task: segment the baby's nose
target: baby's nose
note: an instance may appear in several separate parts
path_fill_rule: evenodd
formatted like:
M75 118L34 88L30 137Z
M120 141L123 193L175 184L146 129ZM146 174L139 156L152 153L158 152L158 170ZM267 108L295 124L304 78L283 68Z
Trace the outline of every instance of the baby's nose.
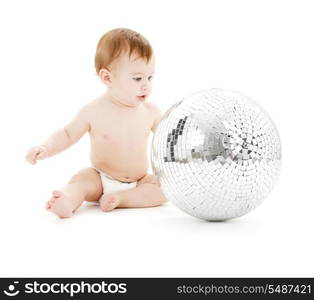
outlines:
M150 81L148 80L144 82L142 82L141 89L141 90L146 92L150 91L152 85Z
M148 89L148 85L146 84L144 85L140 88L144 91L146 91Z

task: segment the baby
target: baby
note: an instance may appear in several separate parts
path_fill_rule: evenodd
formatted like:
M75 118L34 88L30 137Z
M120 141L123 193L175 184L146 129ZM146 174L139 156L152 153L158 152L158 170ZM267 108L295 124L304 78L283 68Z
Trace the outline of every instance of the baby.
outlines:
M148 174L147 145L150 131L154 132L162 114L158 107L147 100L152 90L152 81L155 65L153 51L148 41L141 35L129 29L119 28L107 32L98 43L95 58L95 65L98 76L107 87L106 93L100 96L80 109L72 121L49 137L43 144L31 148L26 156L27 161L34 165L38 160L45 159L63 151L75 143L88 131L91 145L90 156L92 167L83 169L73 176L66 186L52 192L52 196L46 204L46 209L54 213L61 218L71 217L84 201L98 201L102 210L106 212L110 211L117 207L151 207L163 204L166 200L160 189L156 177Z

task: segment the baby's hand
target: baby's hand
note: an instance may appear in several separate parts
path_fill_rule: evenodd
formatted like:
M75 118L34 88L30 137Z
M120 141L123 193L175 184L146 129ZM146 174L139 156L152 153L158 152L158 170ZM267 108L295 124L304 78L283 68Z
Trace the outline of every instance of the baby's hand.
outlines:
M35 146L30 149L25 157L28 162L34 165L37 161L38 160L44 159L48 157L48 151L46 147L42 146Z

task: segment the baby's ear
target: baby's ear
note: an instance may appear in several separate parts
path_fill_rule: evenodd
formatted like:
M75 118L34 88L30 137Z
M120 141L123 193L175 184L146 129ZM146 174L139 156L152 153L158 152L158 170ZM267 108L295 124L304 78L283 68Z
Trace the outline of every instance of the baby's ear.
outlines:
M104 68L103 68L99 71L98 75L103 83L106 84L110 84L111 82L111 73L108 69Z

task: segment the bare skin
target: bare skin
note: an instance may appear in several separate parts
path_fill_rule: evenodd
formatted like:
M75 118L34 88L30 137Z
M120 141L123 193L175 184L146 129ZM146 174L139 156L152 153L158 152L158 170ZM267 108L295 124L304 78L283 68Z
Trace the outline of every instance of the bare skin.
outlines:
M139 58L122 55L116 62L112 70L102 69L99 73L99 77L108 88L106 93L80 109L77 115L71 122L48 138L42 145L31 148L26 156L28 162L36 164L37 160L48 158L66 149L78 141L87 131L91 142L90 159L93 166L103 171L115 179L125 182L137 182L136 187L129 190L107 194L105 186L102 186L100 175L94 168L86 168L74 175L65 187L55 190L46 205L46 209L54 213L61 218L71 217L84 201L99 201L102 210L108 212L117 207L151 207L163 204L166 200L159 187L156 178L152 175L147 174L148 165L147 154L147 145L150 132L155 130L158 123L161 118L161 113L157 106L146 100L151 92L151 78L154 71L154 58L148 63Z

